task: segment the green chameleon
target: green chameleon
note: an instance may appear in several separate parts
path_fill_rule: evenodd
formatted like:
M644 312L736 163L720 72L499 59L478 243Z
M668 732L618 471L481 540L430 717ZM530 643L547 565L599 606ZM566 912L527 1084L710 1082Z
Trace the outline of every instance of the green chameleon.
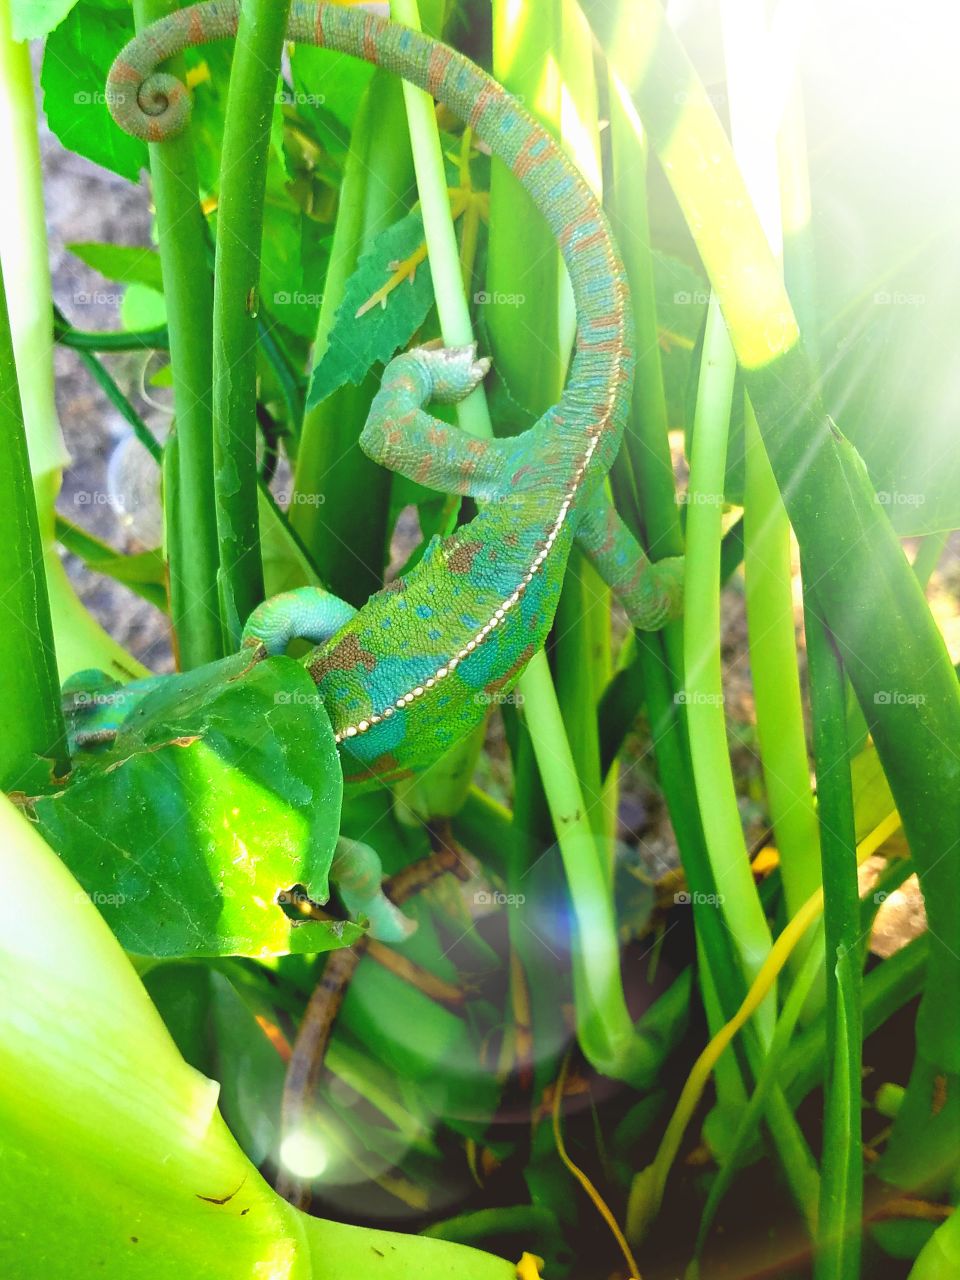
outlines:
M347 784L394 784L427 766L482 721L492 694L510 687L544 643L552 623L571 546L576 541L623 602L635 627L651 630L663 626L681 608L682 562L678 557L652 564L605 497L603 483L620 446L630 399L634 363L630 303L623 267L602 209L574 166L538 123L492 78L456 51L413 30L357 9L293 1L286 30L289 40L332 48L384 67L424 89L471 127L528 190L557 239L572 282L578 317L576 349L569 380L559 402L525 433L511 439L477 440L428 414L428 402L454 402L470 392L490 368L473 347L412 349L389 362L359 442L370 458L430 488L477 499L480 514L446 538L433 538L413 571L374 596L358 611L320 588L304 588L267 600L248 619L243 642L255 656L282 653L294 637L316 645L303 659L332 720ZM120 53L109 73L106 96L110 111L124 129L155 144L181 131L190 116L190 98L182 82L155 67L187 46L236 35L241 5L228 0L192 5L148 27Z

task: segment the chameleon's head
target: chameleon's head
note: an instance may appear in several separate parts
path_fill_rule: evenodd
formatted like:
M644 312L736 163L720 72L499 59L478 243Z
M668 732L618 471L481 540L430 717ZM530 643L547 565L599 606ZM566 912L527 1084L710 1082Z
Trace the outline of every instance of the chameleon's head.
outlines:
M105 99L113 119L125 131L148 142L160 142L179 134L185 127L191 114L191 102L187 89L178 78L166 72L152 72L144 77L132 63L126 62L122 53L111 67L106 86Z

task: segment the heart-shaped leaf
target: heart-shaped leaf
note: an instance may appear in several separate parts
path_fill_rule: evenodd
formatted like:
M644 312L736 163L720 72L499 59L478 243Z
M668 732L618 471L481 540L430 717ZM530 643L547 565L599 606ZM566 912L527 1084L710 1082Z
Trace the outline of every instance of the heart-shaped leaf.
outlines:
M349 943L360 933L355 926L293 920L278 903L278 895L301 884L312 901L327 901L329 868L339 828L342 776L328 716L305 669L290 658L271 658L250 668L242 655L164 682L131 713L109 754L88 759L61 793L35 798L31 806L42 831L104 915L128 952L153 957L240 955L258 956L321 951Z

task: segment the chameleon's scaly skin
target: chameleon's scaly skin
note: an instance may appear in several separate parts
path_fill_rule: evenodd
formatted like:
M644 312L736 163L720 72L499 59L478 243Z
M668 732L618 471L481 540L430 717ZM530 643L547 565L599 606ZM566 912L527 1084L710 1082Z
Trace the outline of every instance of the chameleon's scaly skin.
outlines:
M416 930L416 921L405 915L382 891L383 870L379 856L369 845L340 836L329 874L350 917L367 916L370 936L383 942L402 943Z
M578 316L577 348L563 398L527 432L510 440L474 440L423 412L428 399L458 399L487 371L472 349L411 351L391 361L360 441L367 453L383 464L442 491L472 495L485 503L477 517L443 541L435 539L409 577L380 592L304 660L321 693L340 742L346 782L395 781L424 767L471 729L484 715L492 693L509 686L544 642L551 625L572 540L618 450L627 412L634 364L629 302L623 269L602 210L570 161L518 102L468 59L438 42L360 10L293 2L288 25L288 38L336 49L384 67L423 88L467 123L527 188L557 238L572 281ZM136 135L158 142L182 128L190 111L185 87L154 67L186 46L237 34L238 3L193 5L149 27L121 53L110 72L106 97L116 121ZM595 519L585 525L586 543L610 582L633 587L635 625L659 626L677 604L675 567L651 566L620 523L598 533ZM643 573L667 575L651 591L652 611L644 617ZM635 557L628 567L623 561L624 547Z

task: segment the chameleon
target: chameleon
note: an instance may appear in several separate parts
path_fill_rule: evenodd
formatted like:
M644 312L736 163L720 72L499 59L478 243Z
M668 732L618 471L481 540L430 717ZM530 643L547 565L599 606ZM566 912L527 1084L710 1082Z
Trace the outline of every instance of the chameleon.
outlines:
M333 724L346 784L361 788L398 782L424 769L481 722L494 695L509 688L545 642L553 620L571 547L577 543L620 597L635 628L654 630L676 616L682 607L682 557L652 563L605 496L604 480L618 452L628 412L634 369L631 306L623 265L600 203L561 148L515 98L477 65L442 43L362 9L292 0L286 34L289 40L329 48L383 67L421 88L459 117L515 174L551 227L569 273L579 320L574 356L561 400L515 438L476 439L429 414L429 403L453 403L469 394L487 374L491 362L469 347L419 346L389 361L359 441L371 459L432 489L475 499L479 514L446 537L433 537L415 568L374 595L358 611L319 587L304 587L267 600L249 617L241 642L255 658L284 652L292 639L306 640L314 647L302 658ZM109 72L105 97L118 125L151 144L180 133L190 119L190 96L182 81L157 66L189 46L237 36L241 5L229 0L212 0L180 10L148 26L121 51Z
M631 310L623 265L600 204L571 162L533 117L489 75L455 50L420 33L363 10L293 1L286 37L350 54L397 73L450 109L509 166L531 195L556 237L571 279L579 321L571 374L559 401L525 432L510 439L475 439L431 416L424 405L458 400L473 390L490 366L472 347L413 349L389 362L359 442L370 458L428 487L477 499L479 514L446 538L433 538L414 570L371 598L357 612L317 587L284 594L255 610L243 642L279 653L295 635L315 643L303 660L332 719L348 783L395 782L424 768L483 719L491 693L508 687L543 644L552 623L570 549L575 539L623 600L634 626L656 630L680 608L683 570L678 557L652 564L606 499L601 485L618 452L628 410L634 365ZM128 131L155 144L183 129L191 103L185 85L156 66L185 47L236 35L241 5L213 0L183 9L145 28L118 56L109 73L105 97L115 120Z

